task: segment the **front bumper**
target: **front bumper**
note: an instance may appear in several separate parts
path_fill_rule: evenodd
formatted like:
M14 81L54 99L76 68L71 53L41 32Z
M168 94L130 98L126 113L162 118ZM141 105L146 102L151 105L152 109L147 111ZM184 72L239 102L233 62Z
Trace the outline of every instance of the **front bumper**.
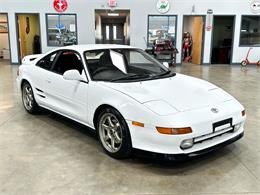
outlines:
M138 149L135 149L135 155L147 158L150 158L158 160L180 161L184 161L194 157L199 156L206 154L215 150L217 150L226 146L242 138L244 134L244 131L236 136L226 141L213 146L208 148L193 152L189 153L173 154L166 154L151 152Z

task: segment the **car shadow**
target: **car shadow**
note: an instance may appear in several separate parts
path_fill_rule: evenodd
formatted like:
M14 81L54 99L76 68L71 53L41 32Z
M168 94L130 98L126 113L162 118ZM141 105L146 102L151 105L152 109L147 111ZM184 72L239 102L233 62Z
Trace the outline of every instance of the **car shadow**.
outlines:
M88 127L65 117L53 112L46 110L42 110L41 115L46 115L48 119L52 120L56 123L60 123L69 128L63 130L72 135L76 134L74 133L80 134L79 139L87 140L85 139L86 137L89 142L89 138L98 144L92 146L94 147L99 146L99 148L94 148L98 153L100 152L103 157L108 158L108 160L117 161L126 165L137 167L140 165L146 167L146 169L150 169L150 171L154 171L158 174L168 175L181 173L186 170L195 169L197 167L201 167L201 164L205 165L213 163L215 164L214 162L224 158L230 158L234 157L234 156L228 146L199 156L190 158L182 161L178 161L163 159L158 160L152 156L146 155L142 155L136 150L134 150L132 156L126 159L120 160L111 159L108 155L103 155L104 151L98 142L98 137L94 129Z

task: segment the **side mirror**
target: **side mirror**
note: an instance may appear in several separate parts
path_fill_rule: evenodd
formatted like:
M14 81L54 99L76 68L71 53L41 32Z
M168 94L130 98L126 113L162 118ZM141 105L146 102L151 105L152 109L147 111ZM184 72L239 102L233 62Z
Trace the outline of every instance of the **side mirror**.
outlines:
M167 68L169 68L169 63L167 62L163 62L163 65Z
M71 80L82 81L82 78L78 70L74 69L70 70L69 70L65 72L64 71L63 78L66 80Z

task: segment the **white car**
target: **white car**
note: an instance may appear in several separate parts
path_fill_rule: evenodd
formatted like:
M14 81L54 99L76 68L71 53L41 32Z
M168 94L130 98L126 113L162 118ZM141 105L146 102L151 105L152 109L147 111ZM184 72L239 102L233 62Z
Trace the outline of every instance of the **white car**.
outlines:
M170 71L166 66L161 64L142 50L134 47L118 45L78 45L59 48L45 54L28 56L23 59L23 64L19 67L17 81L18 86L22 94L22 101L25 108L29 113L36 113L42 107L74 120L96 130L102 146L109 155L115 158L124 158L129 156L134 148L143 151L149 152L156 156L176 160L199 155L236 141L243 136L245 121L246 117L244 108L236 99L220 88L206 81Z

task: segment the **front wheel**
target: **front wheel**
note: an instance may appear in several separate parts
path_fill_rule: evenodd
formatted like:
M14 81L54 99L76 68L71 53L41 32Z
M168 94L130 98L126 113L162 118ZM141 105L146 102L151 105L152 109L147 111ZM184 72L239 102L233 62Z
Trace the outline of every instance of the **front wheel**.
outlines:
M260 66L260 59L257 63L257 66Z
M22 99L24 107L28 113L29 112L30 114L34 114L39 112L39 107L35 100L33 92L31 85L27 82L25 82L22 86Z
M98 136L100 141L103 148L107 154L114 158L121 159L129 157L131 153L132 149L131 139L129 131L128 126L122 115L116 110L112 108L105 108L100 114L98 118L97 126Z
M247 60L245 60L241 62L242 67L243 66L247 66L247 62L248 64Z

